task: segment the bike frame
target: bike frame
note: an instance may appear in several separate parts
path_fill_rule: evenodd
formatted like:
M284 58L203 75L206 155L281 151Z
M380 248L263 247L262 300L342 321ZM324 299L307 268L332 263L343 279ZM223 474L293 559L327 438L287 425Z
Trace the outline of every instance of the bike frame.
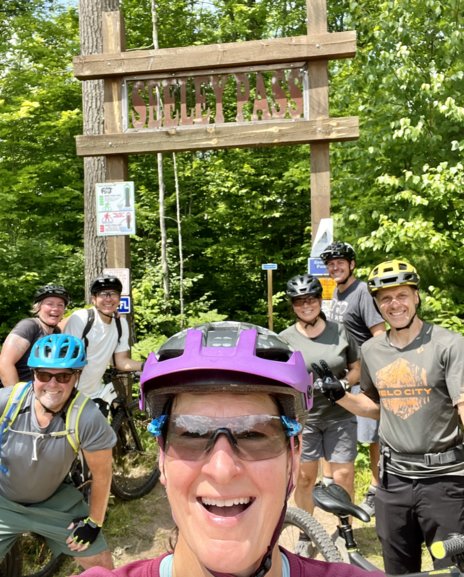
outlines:
M339 519L338 530L339 536L344 542L349 563L367 571L380 571L380 569L363 556L354 537L352 525L350 519L351 514L362 521L369 521L369 516L361 508L353 504L348 494L344 495L344 490L338 486L330 485L331 489L318 484L313 492L313 497L315 504L324 510L335 515ZM458 557L452 559L456 566L451 566L446 568L408 574L408 577L434 577L438 576L457 577L464 577L464 572L461 571L460 557L464 554L461 552ZM334 490L336 494L329 494Z

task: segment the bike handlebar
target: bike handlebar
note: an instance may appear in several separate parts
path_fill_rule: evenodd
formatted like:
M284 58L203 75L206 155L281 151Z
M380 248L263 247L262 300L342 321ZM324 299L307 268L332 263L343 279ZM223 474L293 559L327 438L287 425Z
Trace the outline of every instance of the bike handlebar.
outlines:
M460 534L454 534L444 540L434 542L431 546L431 551L434 557L438 559L442 559L448 556L462 554L464 553L464 535Z

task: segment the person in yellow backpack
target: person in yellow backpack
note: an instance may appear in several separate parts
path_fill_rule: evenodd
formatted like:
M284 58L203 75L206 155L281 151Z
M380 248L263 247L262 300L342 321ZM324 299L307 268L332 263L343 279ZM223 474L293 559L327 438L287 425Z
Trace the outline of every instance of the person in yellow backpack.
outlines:
M33 380L0 390L0 560L5 556L19 535L34 528L34 532L44 536L55 554L64 554L74 557L78 565L85 569L95 566L114 568L111 553L101 532L109 497L112 469L112 448L116 442L115 434L97 406L76 389L80 373L86 362L85 348L82 340L67 334L52 334L37 340L30 353L28 364L33 371ZM84 499L83 495L69 480L69 472L80 448L92 474L92 485L89 505Z

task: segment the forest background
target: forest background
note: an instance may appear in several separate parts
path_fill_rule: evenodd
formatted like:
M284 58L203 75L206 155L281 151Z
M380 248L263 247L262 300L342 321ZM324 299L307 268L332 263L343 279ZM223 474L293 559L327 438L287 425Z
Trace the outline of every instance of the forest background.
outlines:
M365 278L370 267L387 258L408 258L421 274L422 317L464 333L464 164L464 2L460 0L328 0L329 31L357 31L357 57L330 62L330 116L359 115L361 137L355 142L331 144L332 214L336 239L352 242L358 254L358 276ZM137 235L131 238L131 271L137 346L142 357L163 339L184 326L207 320L236 319L267 325L266 271L261 271L261 263L274 262L280 267L274 272L274 329L279 331L290 323L292 319L284 293L286 281L295 274L306 272L311 243L308 145L182 153L175 156L178 180L174 178L173 155L163 156L170 292L163 290L160 256L160 232L156 154L129 157L129 179L136 183ZM80 53L77 8L55 0L0 0L0 295L0 343L16 321L27 315L35 288L50 281L64 284L71 294L73 308L84 305L83 198L83 161L76 156L74 136L82 133L81 83L73 77L72 58ZM158 35L160 48L250 40L306 34L306 0L158 0ZM153 47L150 0L122 0L128 50ZM182 292L180 285L176 184L180 192L183 264ZM181 293L186 306L179 306Z

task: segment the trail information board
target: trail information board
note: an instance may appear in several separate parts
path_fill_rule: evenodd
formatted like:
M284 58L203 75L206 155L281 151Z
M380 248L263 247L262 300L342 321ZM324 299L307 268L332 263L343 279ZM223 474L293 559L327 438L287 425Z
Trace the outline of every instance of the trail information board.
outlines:
M134 188L134 182L107 182L107 183L96 183L96 204L97 226L97 236L105 236L126 235L135 234L135 211Z

